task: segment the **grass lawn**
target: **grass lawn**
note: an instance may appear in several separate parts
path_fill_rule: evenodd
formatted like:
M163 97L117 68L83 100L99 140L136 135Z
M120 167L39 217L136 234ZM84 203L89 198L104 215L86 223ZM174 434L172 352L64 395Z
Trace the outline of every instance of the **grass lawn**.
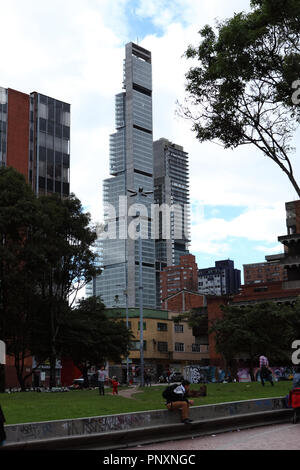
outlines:
M165 408L162 392L165 386L154 386L143 388L141 392L134 395L134 399L109 395L109 388L105 396L99 396L98 389L77 391L45 393L30 392L9 394L0 394L0 402L6 418L6 424L16 424L74 418L89 417L161 409ZM292 381L276 382L274 388L267 382L264 387L259 382L247 383L208 384L207 389L207 397L194 398L194 406L234 401L246 400L258 398L281 397L286 396L292 387ZM192 389L198 389L200 385L192 385ZM120 387L119 392L124 388Z

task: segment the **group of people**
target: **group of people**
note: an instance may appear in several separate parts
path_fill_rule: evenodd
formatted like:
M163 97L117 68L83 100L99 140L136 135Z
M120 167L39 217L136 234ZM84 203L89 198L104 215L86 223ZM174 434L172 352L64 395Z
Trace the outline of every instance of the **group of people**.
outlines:
M116 376L115 376L110 379L108 377L104 366L101 366L97 373L98 382L99 394L100 395L104 396L105 394L105 383L108 379L111 383L112 387L112 394L114 395L118 395L118 386L120 385L118 381Z
M194 401L189 399L190 391L190 383L188 380L184 380L180 385L176 384L169 386L164 390L163 395L166 401L166 406L169 411L176 410L181 410L181 421L185 424L189 424L193 422L189 417L189 409L194 403ZM270 382L273 387L274 384L272 372L269 368L269 362L267 357L262 354L259 358L260 381L261 379L262 386L264 386L266 381ZM295 372L293 379L293 383L292 388L300 388L300 366L298 366Z

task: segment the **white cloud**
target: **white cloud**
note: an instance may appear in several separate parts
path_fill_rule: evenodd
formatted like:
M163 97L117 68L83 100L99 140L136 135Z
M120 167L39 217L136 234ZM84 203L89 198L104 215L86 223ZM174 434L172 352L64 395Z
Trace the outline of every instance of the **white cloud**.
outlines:
M283 245L279 244L275 245L269 246L264 245L260 245L255 247L255 251L256 250L265 254L266 255L270 255L279 253L283 253Z
M239 238L245 240L245 244L250 241L260 241L266 243L273 244L272 248L265 245L265 252L272 255L272 249L278 250L280 244L276 244L278 235L284 235L286 231L285 224L285 208L278 205L274 205L266 208L258 207L250 208L245 212L229 221L219 218L204 219L203 212L199 211L198 216L198 220L194 220L192 227L192 238L191 251L197 253L209 253L218 256L222 253L224 254L228 253L230 244ZM260 244L256 246L260 246L259 251L263 251ZM280 252L283 252L281 247Z

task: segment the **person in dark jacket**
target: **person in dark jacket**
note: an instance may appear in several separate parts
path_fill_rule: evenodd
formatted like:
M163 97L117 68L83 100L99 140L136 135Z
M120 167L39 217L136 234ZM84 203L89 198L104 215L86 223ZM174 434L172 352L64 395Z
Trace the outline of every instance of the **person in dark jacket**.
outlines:
M299 365L296 369L295 373L293 377L293 388L300 388L300 367Z
M264 386L265 382L265 381L269 381L273 387L274 385L273 378L271 370L266 367L267 366L262 366L260 370L260 376L262 385Z
M0 446L3 445L3 444L6 439L6 435L4 427L4 424L6 421L0 404Z
M193 421L189 418L189 407L194 404L194 400L189 400L188 397L190 386L190 381L184 380L180 385L176 384L167 388L168 393L163 396L166 398L166 404L167 408L171 411L177 409L181 410L181 419L184 424L188 424Z

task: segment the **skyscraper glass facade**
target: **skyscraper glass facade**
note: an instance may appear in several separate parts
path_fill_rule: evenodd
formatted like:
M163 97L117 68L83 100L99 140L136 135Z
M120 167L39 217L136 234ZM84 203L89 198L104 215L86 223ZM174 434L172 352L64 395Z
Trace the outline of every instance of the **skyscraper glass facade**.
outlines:
M159 307L161 302L160 291L160 272L167 266L176 266L180 264L180 257L189 253L190 233L190 209L189 186L189 169L188 154L184 151L182 146L176 145L164 138L154 142L154 185L155 203L159 206L166 205L170 214L163 214L161 211L158 218L158 230L156 240L156 260L157 306ZM164 225L168 229L168 233L164 232ZM169 226L165 225L169 222Z
M40 195L45 194L58 193L61 197L69 195L70 191L70 105L55 99L34 92L30 96L30 146L29 169L29 180L35 192Z
M139 232L135 229L135 236L131 237L130 227L142 226L142 262L143 284L143 304L147 307L156 307L155 260L155 242L151 238L151 205L154 201L153 190L153 146L152 123L152 76L151 53L137 45L130 43L126 45L126 57L124 63L124 92L117 95L115 101L116 132L110 136L110 172L112 177L105 180L103 184L104 217L105 229L102 239L101 250L103 272L94 285L94 294L100 295L106 307L125 306L127 296L129 308L139 305ZM136 197L130 197L128 190L137 191L141 188L146 192L153 192L141 201ZM138 203L143 203L144 210L139 210ZM88 287L87 292L92 292Z

